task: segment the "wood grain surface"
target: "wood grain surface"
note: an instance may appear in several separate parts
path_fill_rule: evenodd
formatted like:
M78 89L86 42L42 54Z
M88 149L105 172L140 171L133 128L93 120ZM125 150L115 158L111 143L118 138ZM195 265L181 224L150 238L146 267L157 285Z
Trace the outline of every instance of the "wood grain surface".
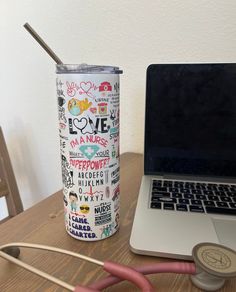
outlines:
M107 260L111 260L132 266L143 265L150 263L163 261L168 261L167 259L137 255L133 254L129 248L129 240L141 178L143 171L143 156L139 154L127 153L121 155L121 223L119 231L114 235L104 240L93 242L85 242L77 240L68 235L65 229L64 223L63 196L61 190L19 215L0 225L0 245L11 242L23 242L44 244L58 247L90 256L102 261ZM69 283L74 286L79 283L84 284L91 283L107 274L101 270L101 268L93 264L82 261L66 256L43 251L24 249L22 247L20 258L24 261ZM23 269L0 258L0 292L61 292L68 291L58 286L47 281ZM201 291L192 285L187 275L171 274L150 275L149 278L158 291L190 291L194 292ZM105 291L138 291L131 283L123 282ZM224 287L220 291L236 291L236 280L229 280Z

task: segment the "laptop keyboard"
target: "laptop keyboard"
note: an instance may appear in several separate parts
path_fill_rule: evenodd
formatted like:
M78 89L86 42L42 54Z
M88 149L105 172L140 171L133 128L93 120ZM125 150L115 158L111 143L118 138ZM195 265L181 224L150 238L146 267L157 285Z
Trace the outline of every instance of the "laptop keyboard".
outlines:
M160 209L177 211L182 212L189 212L221 214L230 215L236 215L236 185L226 184L205 183L199 182L194 182L170 180L152 180L151 193L151 200L150 207L154 209Z

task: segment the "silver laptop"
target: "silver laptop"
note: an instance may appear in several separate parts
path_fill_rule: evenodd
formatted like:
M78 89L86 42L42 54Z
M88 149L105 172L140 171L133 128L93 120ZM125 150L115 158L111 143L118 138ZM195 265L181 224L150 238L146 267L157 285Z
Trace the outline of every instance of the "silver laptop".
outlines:
M142 180L130 240L131 249L134 253L182 259L191 259L192 247L201 242L207 242L220 243L236 250L236 178L236 138L236 64L154 64L149 66L147 70L144 163L144 175Z

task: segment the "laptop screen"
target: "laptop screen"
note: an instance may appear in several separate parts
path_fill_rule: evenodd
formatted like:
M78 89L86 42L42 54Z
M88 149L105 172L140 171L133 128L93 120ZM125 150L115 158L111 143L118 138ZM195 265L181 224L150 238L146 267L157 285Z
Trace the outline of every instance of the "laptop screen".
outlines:
M144 168L145 174L179 174L213 176L236 177L236 64L166 64L150 65L147 70L146 101L145 134L145 155Z

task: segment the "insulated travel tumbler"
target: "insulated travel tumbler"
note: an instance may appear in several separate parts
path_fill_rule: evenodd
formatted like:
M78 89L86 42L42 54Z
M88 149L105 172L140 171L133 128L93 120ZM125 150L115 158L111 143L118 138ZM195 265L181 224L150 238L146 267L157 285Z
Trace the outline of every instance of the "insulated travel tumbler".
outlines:
M117 67L108 66L78 65L61 65L56 65L58 110L60 145L64 201L65 223L67 232L72 236L78 239L88 241L100 240L110 236L116 232L119 226L119 195L120 191L119 180L119 75L123 72Z

